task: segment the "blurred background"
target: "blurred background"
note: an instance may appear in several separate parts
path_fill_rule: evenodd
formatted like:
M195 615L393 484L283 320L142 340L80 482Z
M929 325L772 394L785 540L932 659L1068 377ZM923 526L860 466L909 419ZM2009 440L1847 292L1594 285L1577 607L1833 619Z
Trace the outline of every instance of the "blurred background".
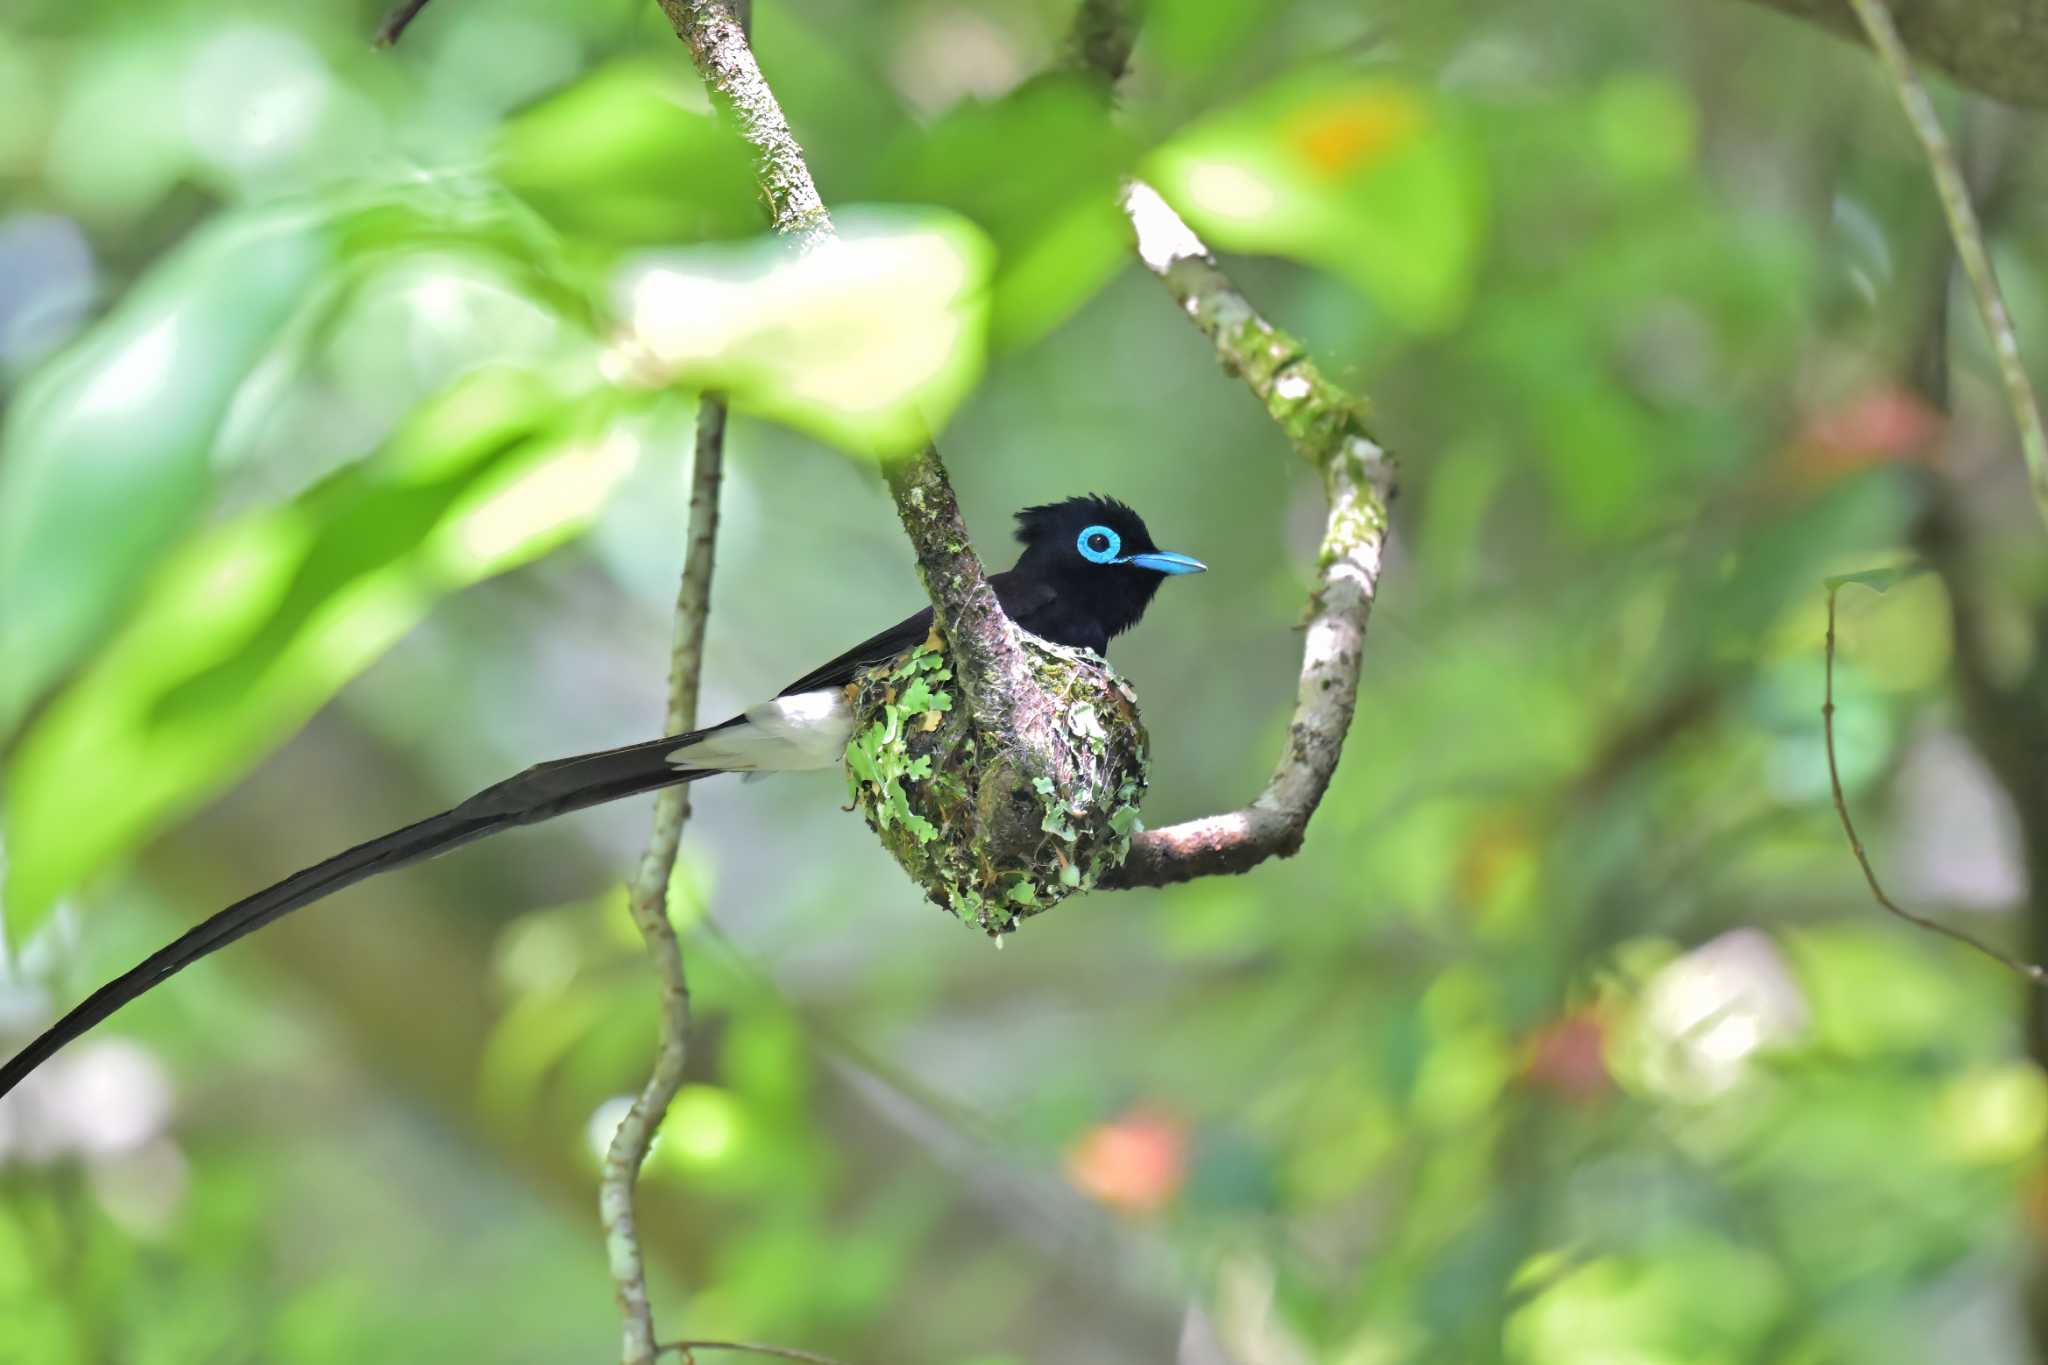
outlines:
M941 441L984 555L1002 565L1016 508L1086 490L1121 496L1210 573L1171 585L1113 659L1138 688L1154 743L1150 825L1231 808L1255 794L1283 743L1323 502L1313 476L1124 245L1110 191L1142 171L1214 242L1244 289L1374 409L1405 474L1350 747L1300 856L1239 877L1070 901L995 947L919 899L824 775L702 785L674 889L697 1007L689 1076L642 1185L664 1335L757 1338L864 1362L1598 1362L1602 1365L2048 1359L2048 1095L2036 1009L2017 977L1874 906L1835 821L1819 721L1827 576L1928 563L1884 593L1844 588L1836 685L1841 775L1880 874L1903 903L2031 955L2048 871L2048 553L1921 160L1874 61L1813 27L1731 0L1395 4L1157 0L1114 115L1046 72L1072 18L1066 0L760 0L754 38L829 203L876 205L901 278L812 283L785 317L739 243L764 228L744 155L722 132L653 4L436 0L393 52L372 52L375 3L11 0L0 23L0 699L7 871L0 1035L11 1049L105 979L234 898L541 759L643 739L659 724L689 470L693 381L735 390L704 713L726 715L919 604L908 551L869 456L895 438L848 407L848 388L950 415ZM622 900L649 818L644 799L579 815L359 887L214 957L68 1051L0 1109L0 1361L606 1360L618 1330L595 1217L596 1155L650 1059L656 994ZM1970 169L2036 382L2048 377L2048 143L2032 116L1936 87ZM741 279L732 336L646 281Z

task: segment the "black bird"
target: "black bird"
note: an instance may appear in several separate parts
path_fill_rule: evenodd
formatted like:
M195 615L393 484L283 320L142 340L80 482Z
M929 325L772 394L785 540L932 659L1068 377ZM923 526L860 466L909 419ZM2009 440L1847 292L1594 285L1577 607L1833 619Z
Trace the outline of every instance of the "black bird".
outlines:
M339 853L219 912L89 996L0 1068L2 1096L63 1046L188 965L296 909L372 876L413 863L498 832L652 790L726 772L765 772L827 768L838 765L855 726L844 688L862 668L894 658L924 641L932 625L929 606L800 677L775 697L716 726L620 748L542 763L476 794L454 808ZM1017 537L1025 548L1013 568L990 578L1005 613L1022 628L1056 644L1105 653L1109 640L1137 624L1164 577L1204 571L1199 560L1157 549L1140 517L1126 505L1097 495L1024 509L1017 516Z

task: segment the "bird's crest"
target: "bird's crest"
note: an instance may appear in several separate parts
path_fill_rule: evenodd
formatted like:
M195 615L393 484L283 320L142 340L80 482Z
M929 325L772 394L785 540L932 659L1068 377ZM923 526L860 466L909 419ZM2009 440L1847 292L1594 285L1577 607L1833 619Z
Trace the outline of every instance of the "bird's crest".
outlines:
M1121 530L1134 526L1142 530L1143 523L1134 510L1123 502L1100 494L1087 494L1055 502L1025 508L1016 514L1016 539L1028 547L1058 532L1080 527L1091 521L1103 521Z

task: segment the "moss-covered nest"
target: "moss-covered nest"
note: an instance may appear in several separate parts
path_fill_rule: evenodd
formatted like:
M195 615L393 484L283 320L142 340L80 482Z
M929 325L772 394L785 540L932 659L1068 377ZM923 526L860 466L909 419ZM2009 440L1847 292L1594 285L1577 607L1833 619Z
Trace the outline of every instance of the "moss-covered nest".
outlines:
M1076 892L1088 890L1127 856L1146 785L1147 742L1132 690L1099 655L1021 636L1038 684L1057 705L1034 724L1043 731L1007 745L977 733L967 706L957 702L942 641L936 630L918 649L892 663L866 671L853 685L858 726L845 758L853 801L896 860L936 905L998 939L1024 920Z

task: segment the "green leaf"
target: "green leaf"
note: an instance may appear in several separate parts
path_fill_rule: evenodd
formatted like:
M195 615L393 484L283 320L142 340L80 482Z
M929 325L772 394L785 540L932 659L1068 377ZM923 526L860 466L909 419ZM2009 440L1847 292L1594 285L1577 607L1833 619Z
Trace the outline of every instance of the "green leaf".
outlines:
M1480 258L1485 196L1479 160L1444 106L1411 84L1346 76L1297 77L1274 85L1243 104L1194 124L1155 152L1148 162L1148 178L1215 246L1286 256L1330 271L1354 283L1396 320L1416 330L1441 331L1457 321L1469 298Z
M502 180L564 231L608 244L649 245L733 238L759 232L767 226L749 156L734 132L715 117L703 90L684 64L666 59L613 63L508 122L501 135L495 161Z
M1008 349L1030 342L1060 323L1110 279L1128 258L1130 233L1117 204L1118 186L1136 163L1137 142L1110 118L1107 106L1088 82L1056 77L1032 81L1000 101L963 103L932 126L906 138L891 154L877 197L942 205L972 220L987 233L996 249L997 265L991 288L991 335L995 346Z
M212 485L211 447L236 390L278 332L332 248L320 238L318 214L301 209L232 216L200 231L155 267L107 320L25 384L0 437L0 659L0 735L12 730L38 695L110 628L150 565L199 516Z
M259 365L282 354L304 362L305 332L320 333L319 317L344 306L353 282L400 252L451 248L492 261L531 299L589 326L591 291L575 287L552 231L502 189L469 177L446 174L228 217L202 229L153 269L108 320L27 382L0 438L0 658L0 735L14 730L33 702L115 626L144 578L204 511L224 458L220 449L224 425Z
M951 214L847 210L837 215L841 239L798 257L775 238L738 246L707 246L648 258L628 283L626 307L635 340L667 379L685 387L719 390L738 408L763 414L857 453L881 458L906 453L930 440L979 378L985 357L989 246L982 232Z
M24 736L11 769L7 808L9 928L18 935L33 927L60 895L247 770L421 618L439 596L533 558L588 525L635 460L638 441L617 419L619 400L594 382L568 390L533 372L497 370L471 375L424 408L383 450L285 504L220 526L188 543L157 571L132 620Z
M1162 63L1192 74L1206 73L1220 64L1245 61L1247 49L1274 28L1274 0L1150 0L1145 17L1145 38L1148 52L1155 52Z

